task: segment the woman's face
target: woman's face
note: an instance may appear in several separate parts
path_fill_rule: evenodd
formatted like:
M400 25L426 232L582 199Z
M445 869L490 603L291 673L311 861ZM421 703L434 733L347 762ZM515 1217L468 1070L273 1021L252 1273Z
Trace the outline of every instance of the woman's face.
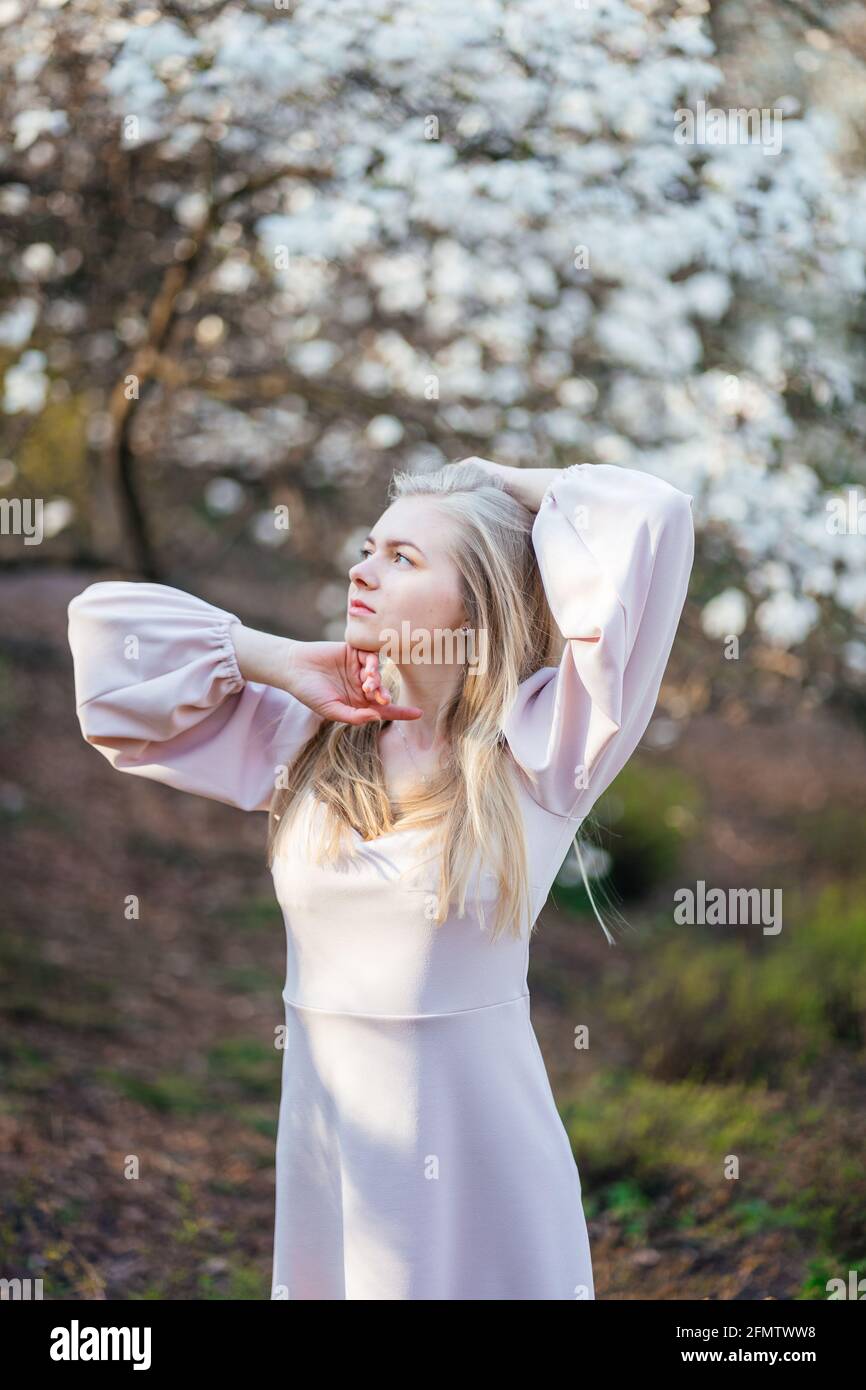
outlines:
M350 584L345 642L361 650L378 651L393 633L398 641L407 622L410 637L417 632L434 636L436 632L457 631L467 619L461 595L460 573L445 549L451 521L426 498L404 498L396 500L382 515L363 544L363 552L349 571ZM353 605L353 599L365 604L370 612Z

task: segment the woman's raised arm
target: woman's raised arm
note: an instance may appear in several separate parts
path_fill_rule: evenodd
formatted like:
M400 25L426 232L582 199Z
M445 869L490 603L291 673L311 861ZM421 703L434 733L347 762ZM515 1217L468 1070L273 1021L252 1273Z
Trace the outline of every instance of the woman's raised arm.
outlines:
M144 582L103 581L90 586L68 604L69 640L73 657L77 712L83 734L116 768L248 810L266 810L282 769L288 768L324 719L359 724L373 719L415 717L421 713L369 700L362 688L364 654L340 642L300 642L248 629L235 615L174 587Z
M73 657L77 712L83 736L118 769L248 810L266 810L275 786L278 766L289 764L321 723L321 717L283 688L246 679L239 667L231 633L238 617L176 588L155 583L107 581L91 585L68 604L69 640Z
M686 597L694 555L692 497L653 475L620 466L579 464L558 472L545 488L532 531L532 540L548 601L560 631L567 640L559 667L544 667L523 682L504 726L507 743L537 802L562 817L581 820L629 759L651 719Z

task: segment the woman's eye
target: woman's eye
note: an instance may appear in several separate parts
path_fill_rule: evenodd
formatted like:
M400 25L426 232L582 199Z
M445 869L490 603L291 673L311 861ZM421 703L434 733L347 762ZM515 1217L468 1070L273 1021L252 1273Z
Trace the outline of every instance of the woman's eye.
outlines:
M414 565L410 557L401 552L395 552L395 558L406 560L413 568ZM358 553L361 558L365 558L372 554L373 552L365 548L361 548Z

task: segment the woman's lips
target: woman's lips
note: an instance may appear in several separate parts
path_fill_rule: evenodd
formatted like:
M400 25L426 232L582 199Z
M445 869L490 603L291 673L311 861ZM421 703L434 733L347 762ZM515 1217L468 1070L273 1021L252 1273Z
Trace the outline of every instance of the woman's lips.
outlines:
M370 613L374 613L374 610L360 600L352 599L349 606L351 610L355 609L359 611Z

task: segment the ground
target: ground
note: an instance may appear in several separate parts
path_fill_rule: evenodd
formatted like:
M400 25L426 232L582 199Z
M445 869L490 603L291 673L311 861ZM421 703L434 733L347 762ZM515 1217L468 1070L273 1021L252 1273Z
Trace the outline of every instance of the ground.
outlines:
M66 635L66 602L94 576L60 572L6 577L0 696L4 769L0 801L6 833L6 925L0 946L2 1267L6 1276L43 1277L45 1298L268 1298L273 1229L274 1147L281 1054L273 1047L280 1014L286 940L264 859L265 819L118 773L79 736ZM713 1052L714 1008L700 1004L716 945L662 930L672 896L670 874L619 906L634 931L613 949L575 894L555 887L535 934L530 979L532 1019L580 1167L599 1299L784 1299L822 1296L823 1281L863 1255L862 1123L866 1085L862 1062L866 996L833 976L813 1008L804 980L782 997L769 955L747 944L729 969L730 1021ZM735 704L694 718L672 747L641 752L646 778L673 772L702 795L699 812L668 803L665 824L690 830L680 841L676 883L785 882L802 926L820 889L855 883L852 913L859 913L866 741L844 716L821 709L747 721ZM743 1162L739 1182L723 1181L714 1143L720 1115L752 1116L752 1129L722 1132L718 1156L732 1149ZM731 995L756 986L763 970L766 984L738 1023ZM578 1055L573 1028L589 1017L597 1045ZM669 954L655 957L639 938L654 931ZM699 1111L708 1118L685 1138L686 1119ZM828 1172L841 1191L830 1198L821 1189ZM648 1034L642 1014L650 1000L656 1022Z

